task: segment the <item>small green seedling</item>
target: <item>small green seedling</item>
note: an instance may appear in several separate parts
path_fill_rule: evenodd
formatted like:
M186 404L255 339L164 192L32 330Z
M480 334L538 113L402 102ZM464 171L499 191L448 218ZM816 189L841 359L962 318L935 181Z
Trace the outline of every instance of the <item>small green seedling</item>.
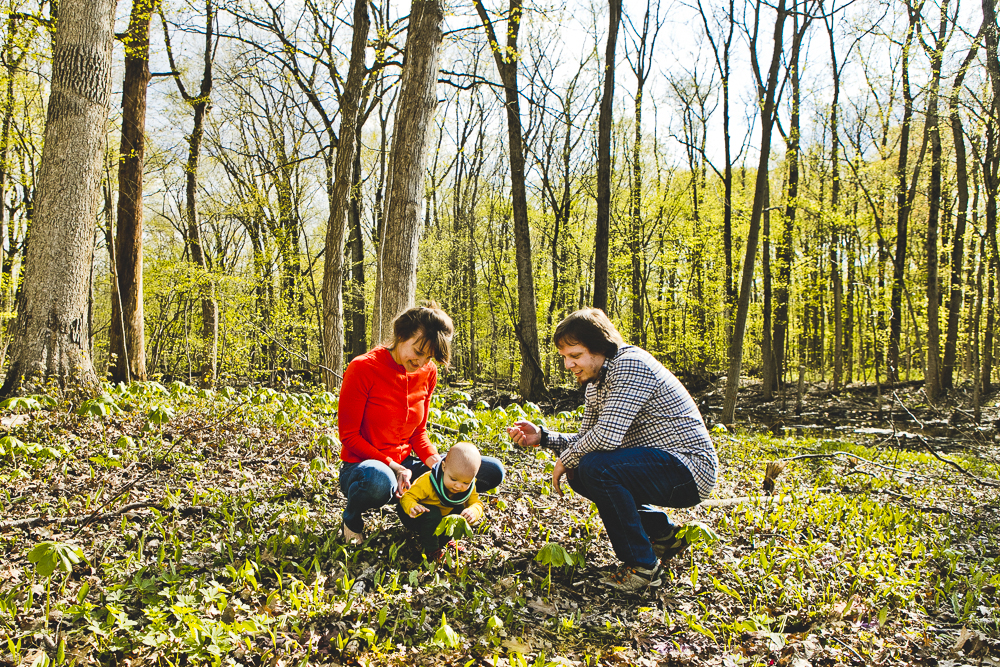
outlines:
M51 589L53 575L58 570L66 574L63 583L63 589L74 565L86 559L80 548L70 544L52 541L45 541L36 545L27 555L28 560L35 565L35 569L38 575L47 579L46 594L45 623L47 628L50 609Z
M435 634L433 643L443 648L455 649L461 644L461 637L448 625L445 614L442 614L441 624Z
M443 517L435 531L435 535L444 535L456 539L460 539L473 536L475 533L473 529L466 519L459 514L454 513Z
M542 547L536 555L534 560L548 567L548 585L549 593L551 590L551 571L553 567L557 567L574 568L578 565L583 565L583 557L577 554L571 554L562 546L558 544L549 542L542 546Z

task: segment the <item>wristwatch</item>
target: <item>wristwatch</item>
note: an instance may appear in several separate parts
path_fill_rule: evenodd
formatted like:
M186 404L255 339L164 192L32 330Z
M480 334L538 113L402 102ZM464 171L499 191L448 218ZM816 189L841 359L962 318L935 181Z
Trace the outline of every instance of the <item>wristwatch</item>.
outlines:
M540 441L539 446L546 448L548 447L549 433L545 426L539 425Z

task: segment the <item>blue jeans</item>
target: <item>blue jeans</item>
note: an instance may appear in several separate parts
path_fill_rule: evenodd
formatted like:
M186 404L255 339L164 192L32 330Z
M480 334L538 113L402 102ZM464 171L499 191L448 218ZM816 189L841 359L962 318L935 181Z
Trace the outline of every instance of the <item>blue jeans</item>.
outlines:
M354 532L362 532L364 525L362 515L364 511L381 507L395 500L397 485L396 476L388 466L380 461L368 460L360 463L342 463L339 477L340 489L347 499L347 504L343 514L344 523ZM483 456L477 478L477 490L488 491L500 486L505 476L505 468L497 458ZM412 472L411 481L415 481L421 475L429 470L419 459L411 455L400 463Z
M627 565L652 569L658 561L649 540L667 536L673 527L668 515L649 504L675 508L693 507L701 500L692 474L682 462L671 454L657 449L636 447L589 453L582 458L569 483L575 492L595 503L617 557Z

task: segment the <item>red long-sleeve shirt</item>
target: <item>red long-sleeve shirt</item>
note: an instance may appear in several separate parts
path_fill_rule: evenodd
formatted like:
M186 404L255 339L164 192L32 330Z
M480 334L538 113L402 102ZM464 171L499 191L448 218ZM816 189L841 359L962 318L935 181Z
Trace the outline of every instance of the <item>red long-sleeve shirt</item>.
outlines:
M354 359L345 372L340 393L338 427L341 444L341 459L346 462L357 463L369 460L400 463L412 452L423 461L437 453L426 432L426 425L431 396L436 386L437 368L432 362L413 373L407 373L403 366L396 363L388 349L379 347Z

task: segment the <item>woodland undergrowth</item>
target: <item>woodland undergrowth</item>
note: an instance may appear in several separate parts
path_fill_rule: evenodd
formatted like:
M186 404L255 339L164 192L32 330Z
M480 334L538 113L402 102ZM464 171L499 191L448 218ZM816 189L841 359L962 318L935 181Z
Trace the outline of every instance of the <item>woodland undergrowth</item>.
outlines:
M518 417L540 420L556 430L576 428L580 410L545 416L532 404L493 408L460 392L439 392L431 414L432 436L441 450L464 438L505 462L509 474L500 490L484 494L488 520L463 542L468 550L428 564L390 507L368 517L365 543L350 549L338 536L343 499L337 488L336 395L328 393L285 393L269 389L211 391L149 382L106 387L103 396L74 407L43 395L10 399L3 404L0 441L0 665L303 665L307 664L544 666L549 665L951 665L1000 663L1000 519L997 448L990 444L959 448L940 458L889 437L857 434L833 440L713 430L722 465L721 482L708 504L675 514L688 525L689 549L669 563L666 586L639 596L617 596L596 584L600 571L617 564L594 509L578 495L559 498L550 492L551 454L513 448L502 429ZM786 466L772 493L762 491L766 465L783 459Z

